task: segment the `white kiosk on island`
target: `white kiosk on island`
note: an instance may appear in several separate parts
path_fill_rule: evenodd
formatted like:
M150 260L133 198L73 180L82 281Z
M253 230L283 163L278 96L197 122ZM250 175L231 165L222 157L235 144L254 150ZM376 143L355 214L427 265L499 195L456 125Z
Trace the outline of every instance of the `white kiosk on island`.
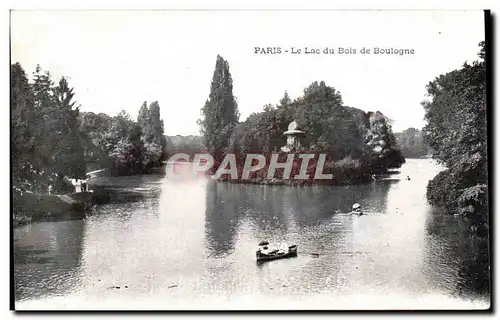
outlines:
M297 122L296 121L292 121L289 125L287 131L283 133L287 138L287 142L286 146L282 147L280 151L286 152L290 152L299 150L300 146L300 139L305 133L304 131L300 130L300 128Z

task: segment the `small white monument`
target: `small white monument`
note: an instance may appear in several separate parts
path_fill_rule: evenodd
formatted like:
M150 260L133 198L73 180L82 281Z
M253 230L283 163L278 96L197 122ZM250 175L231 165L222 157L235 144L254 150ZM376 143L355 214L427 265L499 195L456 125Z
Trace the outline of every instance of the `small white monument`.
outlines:
M304 135L306 133L303 131L301 131L299 126L296 121L292 121L289 125L287 131L283 133L285 134L283 135L287 136L287 145L280 149L284 152L289 152L294 150L298 150L300 147L300 137Z

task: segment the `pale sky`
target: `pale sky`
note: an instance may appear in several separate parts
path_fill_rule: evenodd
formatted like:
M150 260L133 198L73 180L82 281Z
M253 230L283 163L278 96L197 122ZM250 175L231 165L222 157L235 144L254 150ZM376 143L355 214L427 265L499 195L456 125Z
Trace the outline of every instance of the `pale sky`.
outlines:
M302 96L304 88L314 81L322 81L340 91L345 105L368 111L380 111L394 120L393 131L400 131L410 127L423 127L424 111L420 103L425 97L425 86L438 75L461 67L464 61L477 59L478 43L484 40L484 19L481 11L182 11L13 11L11 17L11 63L20 62L29 75L33 72L37 63L51 72L55 80L62 75L67 76L75 92L75 98L83 111L102 112L113 115L124 109L135 119L143 101L159 101L166 135L200 134L196 121L200 116L200 110L208 97L217 54L223 56L229 63L242 121L253 112L259 112L266 103L277 104L287 89L292 99ZM357 55L292 55L288 53L277 55L260 55L253 53L256 46L289 48L357 48ZM415 55L361 55L358 51L362 48L389 47L415 49Z

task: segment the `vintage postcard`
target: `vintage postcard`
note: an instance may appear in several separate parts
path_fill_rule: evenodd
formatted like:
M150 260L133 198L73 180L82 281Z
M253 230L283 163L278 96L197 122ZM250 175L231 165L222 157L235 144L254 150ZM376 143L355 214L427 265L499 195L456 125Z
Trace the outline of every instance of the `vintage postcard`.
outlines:
M471 10L47 10L12 10L10 15L11 173L12 300L15 310L486 310L491 306L488 148L489 70L491 55L489 11Z

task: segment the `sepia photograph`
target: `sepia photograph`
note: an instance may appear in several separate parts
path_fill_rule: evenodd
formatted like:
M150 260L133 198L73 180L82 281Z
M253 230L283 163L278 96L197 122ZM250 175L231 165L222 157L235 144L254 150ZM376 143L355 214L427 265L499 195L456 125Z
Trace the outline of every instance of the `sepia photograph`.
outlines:
M488 146L491 107L491 12L485 10L17 10L10 10L10 100L11 302L15 311L67 310L126 311L322 310L327 311L492 310L489 154L492 148Z

